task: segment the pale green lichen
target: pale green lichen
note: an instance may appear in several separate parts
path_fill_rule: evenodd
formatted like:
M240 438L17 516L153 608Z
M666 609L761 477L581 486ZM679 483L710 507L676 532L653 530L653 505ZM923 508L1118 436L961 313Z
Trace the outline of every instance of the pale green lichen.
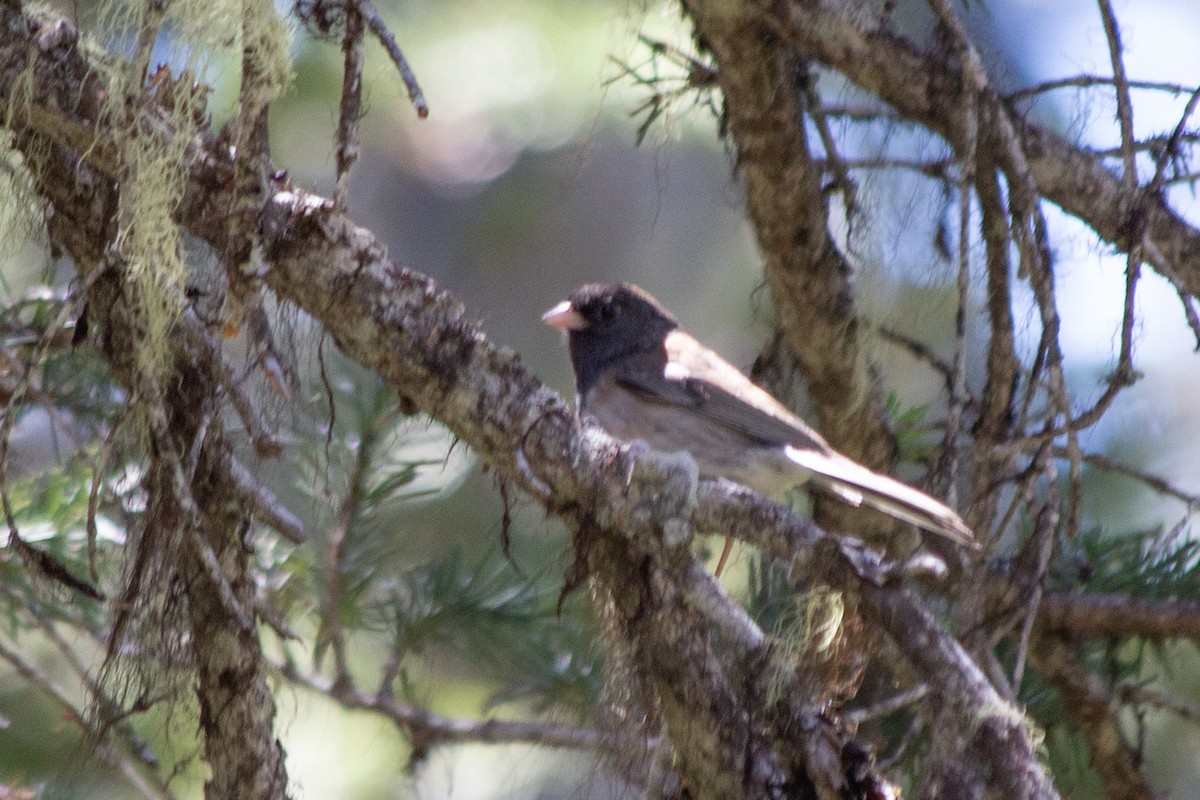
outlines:
M4 262L0 264L0 280L7 282L11 269L35 250L45 251L47 246L40 199L34 188L34 183L27 167L27 160L13 148L11 128L0 128L0 252L5 254Z
M217 74L214 65L242 64L253 77L253 101L264 107L284 91L290 78L289 31L269 1L245 4L228 0L163 0L156 8L146 0L104 0L94 30L80 32L78 48L92 69L89 87L101 89L102 108L88 108L97 118L95 142L71 141L73 147L116 182L117 202L110 241L94 243L94 250L121 275L126 311L136 335L131 356L138 374L120 427L122 447L137 457L150 450L150 431L166 427L161 400L171 364L170 334L185 305L189 254L175 215L186 186L188 146L207 123L202 112L207 90L192 92L191 81ZM126 563L126 592L114 603L113 654L100 670L99 684L126 709L164 698L183 698L194 674L187 668L184 607L169 578L179 575L180 551L187 531L168 514L156 521L154 497L147 499L146 525L129 530L128 553L141 552ZM37 189L51 153L48 137L27 137L17 152L12 133L37 117L32 69L18 79L0 113L0 209L0 251L8 253L14 239L44 234L45 205ZM190 718L184 739L197 728L187 705L166 702L167 726L177 713ZM149 490L163 492L163 474L152 471L142 478ZM102 731L111 723L109 706L98 704L93 710ZM42 22L62 24L60 11L28 11ZM124 658L123 644L135 640L137 657ZM82 276L100 265L78 263ZM150 110L151 100L169 98ZM167 59L161 68L152 59Z
M791 609L781 615L773 633L781 659L784 663L809 665L834 663L840 654L844 619L846 610L844 597L841 592L826 588L813 590L795 595ZM768 688L768 697L772 703L779 698L785 687L773 682Z
M10 272L26 253L34 249L47 250L41 200L36 191L31 166L37 163L38 157L45 158L45 152L23 155L15 149L13 120L27 113L32 96L33 71L27 68L13 83L8 101L2 111L2 121L0 129L0 250L6 257L0 264L0 277L6 284ZM49 146L47 142L41 150L48 151Z
M177 87L171 107L170 136L145 135L136 111L159 72L149 61L148 43L160 39L170 42L170 73L177 76L204 76L211 65L247 43L244 59L257 103L266 104L282 93L290 79L289 30L270 2L257 2L248 7L230 0L175 0L158 9L143 0L111 0L103 5L100 38L110 42L134 42L122 75L111 86L103 114L120 152L120 194L114 252L124 264L130 300L134 301L143 329L135 357L142 376L161 376L169 361L167 348L170 329L183 306L187 256L174 214L186 180L186 148L197 132L197 120L202 118L204 92L192 93L187 85Z
M983 704L970 710L968 718L968 725L963 728L964 744L972 738L984 724L992 720L999 720L1004 727L1019 728L1023 730L1027 741L1032 749L1037 750L1044 744L1044 733L1031 718L1024 714L1017 706L998 697L997 702Z
M284 92L292 77L292 67L289 52L291 32L283 20L274 11L274 7L270 0L246 0L245 15L246 24L244 34L249 51L254 53L253 64L253 86L246 87L244 100L257 108L270 103Z

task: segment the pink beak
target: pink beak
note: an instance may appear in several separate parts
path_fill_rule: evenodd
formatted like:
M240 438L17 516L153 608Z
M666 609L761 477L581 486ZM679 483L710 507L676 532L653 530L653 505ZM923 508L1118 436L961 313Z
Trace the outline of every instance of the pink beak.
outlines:
M566 331L576 331L584 329L587 325L585 318L575 309L569 300L564 300L545 313L541 319L547 325Z

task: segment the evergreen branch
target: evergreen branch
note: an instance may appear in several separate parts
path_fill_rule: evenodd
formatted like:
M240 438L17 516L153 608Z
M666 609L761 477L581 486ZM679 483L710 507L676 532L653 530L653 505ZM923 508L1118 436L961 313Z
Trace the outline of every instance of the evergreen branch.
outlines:
M696 487L668 465L647 462L598 432L580 427L565 404L524 370L512 354L493 347L467 318L462 306L423 276L388 260L380 243L323 200L292 187L283 176L266 169L270 176L263 222L270 286L323 322L345 351L382 374L419 407L441 420L495 466L504 479L529 489L576 531L581 578L591 577L626 627L624 646L655 657L639 660L639 683L675 703L664 710L664 722L683 759L718 751L711 765L686 760L683 765L696 782L729 778L727 746L735 733L756 746L736 752L742 773L766 782L784 780L790 767L774 760L771 747L751 738L745 721L756 705L754 676L740 672L751 659L731 659L705 639L707 624L679 588L697 573L682 549L696 530L721 530L757 544L791 564L812 565L814 574L861 591L866 622L888 633L922 678L938 676L938 704L969 713L934 715L949 727L969 718L972 727L954 730L975 762L1009 781L1017 774L1034 777L1033 794L1051 796L1018 721L1020 715L1000 698L965 651L933 619L921 601L894 579L901 575L866 549L830 537L758 498L707 483ZM179 219L202 239L220 245L227 234L219 224L221 208L233 207L228 155L210 141L193 142L190 182L178 210ZM58 217L94 223L93 208L74 194L84 182L62 176L105 175L104 142L99 142L94 162L68 157L69 170L50 169L38 178ZM70 143L72 125L50 129L77 106L65 101L23 122L22 135ZM843 742L833 734L804 754L811 770L828 752L819 748ZM48 69L69 71L74 53L30 70L40 82ZM836 768L806 775L832 793L837 785ZM752 635L738 639L739 655L762 656ZM16 61L39 45L17 36ZM792 714L788 731L813 729L794 726L820 719ZM678 699L714 698L708 707L690 708ZM70 85L67 99L88 95L83 85ZM80 243L58 227L70 253ZM6 24L11 28L12 3L2 2ZM703 739L712 724L724 738ZM87 133L94 120L75 123Z
M1053 631L1067 631L1074 635L1092 638L1125 637L1133 636L1154 640L1185 638L1200 642L1200 601L1186 600L1162 600L1144 599L1116 593L1088 593L1048 592L1042 598L1038 622L1043 628Z
M57 684L53 678L17 651L10 648L0 641L0 660L8 663L20 677L36 689L38 693L52 702L68 721L80 729L88 737L98 740L98 733L85 714L74 702L65 688ZM120 746L98 747L97 752L106 763L118 769L141 796L153 800L171 800L174 796L166 786L144 774L147 764Z
M550 747L591 751L599 753L617 753L631 745L618 734L580 727L549 723L490 719L480 721L449 718L406 704L385 693L369 694L360 690L352 681L331 681L320 676L301 672L293 663L285 661L272 664L286 680L332 699L349 709L376 711L389 719L411 739L415 751L426 751L431 747L440 745L476 743L487 744L536 744Z
M349 671L345 648L345 637L341 622L345 597L345 561L347 540L361 516L368 475L379 433L375 418L370 418L360 428L344 491L337 505L336 517L326 536L324 559L322 611L316 646L317 659L327 644L332 651L336 676L335 682L341 684L350 681Z
M1030 651L1031 661L1040 673L1062 695L1064 707L1088 743L1091 759L1105 787L1107 796L1125 798L1129 800L1150 800L1153 796L1141 770L1142 756L1125 740L1120 727L1111 687L1079 661L1060 639L1043 636Z

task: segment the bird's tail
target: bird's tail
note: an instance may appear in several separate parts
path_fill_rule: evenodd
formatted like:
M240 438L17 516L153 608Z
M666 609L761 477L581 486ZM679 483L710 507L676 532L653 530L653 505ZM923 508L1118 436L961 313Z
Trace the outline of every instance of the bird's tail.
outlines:
M835 453L822 453L789 448L788 456L812 473L809 481L814 487L830 492L843 501L855 507L864 505L928 531L972 547L979 547L971 530L957 512L938 500L893 478L873 471Z

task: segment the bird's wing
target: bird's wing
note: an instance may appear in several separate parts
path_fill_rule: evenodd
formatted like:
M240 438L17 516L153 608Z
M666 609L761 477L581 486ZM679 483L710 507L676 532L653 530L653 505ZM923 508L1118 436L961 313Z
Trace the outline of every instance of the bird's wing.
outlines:
M679 330L667 336L665 363L661 353L632 359L617 376L618 383L645 398L680 407L767 446L785 447L787 457L803 470L815 486L832 493L853 506L865 505L967 545L977 546L971 531L956 512L940 501L889 476L878 473L836 452L810 427L727 362Z
M832 452L827 443L813 430L765 391L754 384L734 367L681 331L674 331L665 339L666 359L664 364L661 352L630 359L615 377L619 384L647 399L676 406L723 426L765 446L788 446L825 453Z

